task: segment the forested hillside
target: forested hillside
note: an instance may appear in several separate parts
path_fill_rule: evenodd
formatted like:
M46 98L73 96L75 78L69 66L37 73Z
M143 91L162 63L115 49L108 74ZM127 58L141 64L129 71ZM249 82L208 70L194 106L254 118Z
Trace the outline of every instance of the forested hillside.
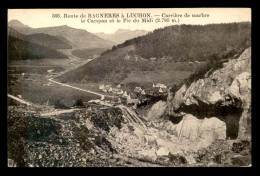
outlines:
M250 39L251 31L251 24L246 22L244 23L214 24L206 25L176 25L154 30L155 31L144 36L135 38L127 41L122 44L118 45L105 53L110 52L116 49L131 45L136 45L136 54L146 59L154 57L156 58L167 57L171 57L175 61L201 61L206 60L207 56L226 50L227 47L234 47L239 44L245 41Z
M72 46L60 39L54 36L53 36L46 34L40 33L36 33L38 34L34 34L28 35L26 36L26 40L29 42L35 43L42 46L47 47L54 49L72 49Z
M179 85L180 84L191 75L196 75L197 70L203 70L213 58L217 59L222 58L221 54L228 53L245 42L251 44L251 23L232 23L230 24L214 24L202 26L196 25L185 25L171 26L156 30L142 37L138 37L127 41L122 44L115 46L110 50L104 51L100 57L82 66L77 69L67 73L58 78L60 80L64 82L105 82L117 84L119 83L140 85L145 86L150 86L154 82L159 82L169 86Z
M55 50L48 47L41 46L37 44L23 40L17 38L9 35L8 38L8 60L19 60L34 59L53 58L58 58L56 59L63 58L68 58L67 56Z

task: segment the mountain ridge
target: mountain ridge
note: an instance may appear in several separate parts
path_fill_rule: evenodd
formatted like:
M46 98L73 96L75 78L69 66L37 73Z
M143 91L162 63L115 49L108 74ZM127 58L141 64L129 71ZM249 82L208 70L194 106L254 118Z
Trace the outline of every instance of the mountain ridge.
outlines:
M115 33L109 34L103 33L105 32L95 33L95 34L100 37L104 39L106 39L114 42L118 44L125 42L127 40L140 36L144 35L148 33L148 31L136 29L137 30L123 29L118 29Z
M83 48L108 48L112 47L115 43L103 39L83 29L79 29L71 27L67 25L55 26L37 28L33 28L29 27L28 26L23 24L17 20L13 20L8 23L8 25L12 27L19 32L26 35L38 33L43 33L54 36L61 36L65 38L74 44L74 47Z

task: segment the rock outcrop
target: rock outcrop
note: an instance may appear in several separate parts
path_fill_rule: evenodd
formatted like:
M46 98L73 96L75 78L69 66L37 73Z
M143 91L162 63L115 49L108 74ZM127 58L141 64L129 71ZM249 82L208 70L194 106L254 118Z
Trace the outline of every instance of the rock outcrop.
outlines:
M163 114L166 108L166 102L162 101L160 101L153 105L150 111L149 111L147 116L148 120L152 121L154 120L158 120Z
M202 79L193 82L190 86L184 85L176 92L174 96L170 92L167 101L167 107L166 111L168 115L176 117L176 113L184 112L186 114L191 114L200 119L208 118L208 120L213 119L218 119L224 121L226 125L226 138L237 139L251 139L251 48L247 48L237 59L229 59L227 63L223 63L223 67L206 76ZM187 115L184 115L183 120L187 119ZM224 125L219 122L219 127ZM221 134L222 139L225 134Z

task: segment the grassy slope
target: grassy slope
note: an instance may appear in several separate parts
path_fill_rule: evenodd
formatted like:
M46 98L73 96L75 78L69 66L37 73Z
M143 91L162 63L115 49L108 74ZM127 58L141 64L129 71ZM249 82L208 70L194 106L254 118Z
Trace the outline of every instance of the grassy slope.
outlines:
M137 54L144 58L149 58L154 57L158 58L166 56L170 56L174 61L186 61L205 60L209 55L224 51L227 46L234 47L239 44L250 38L251 32L251 23L230 23L228 24L223 24L197 25L178 25L166 27L161 29L157 29L152 33L147 34L146 36L140 37L127 41L120 45L117 45L114 49L123 47L134 44L137 46Z
M74 50L71 52L72 54L73 55L80 58L85 58L87 59L92 58L90 59L100 56L101 53L107 49L103 48L87 48L85 49L78 49Z

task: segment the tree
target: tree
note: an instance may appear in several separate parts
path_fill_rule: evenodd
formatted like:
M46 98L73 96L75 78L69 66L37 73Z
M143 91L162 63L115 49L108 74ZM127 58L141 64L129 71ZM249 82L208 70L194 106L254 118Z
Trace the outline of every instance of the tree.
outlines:
M83 102L82 99L78 99L74 105L72 106L77 107L86 107Z

